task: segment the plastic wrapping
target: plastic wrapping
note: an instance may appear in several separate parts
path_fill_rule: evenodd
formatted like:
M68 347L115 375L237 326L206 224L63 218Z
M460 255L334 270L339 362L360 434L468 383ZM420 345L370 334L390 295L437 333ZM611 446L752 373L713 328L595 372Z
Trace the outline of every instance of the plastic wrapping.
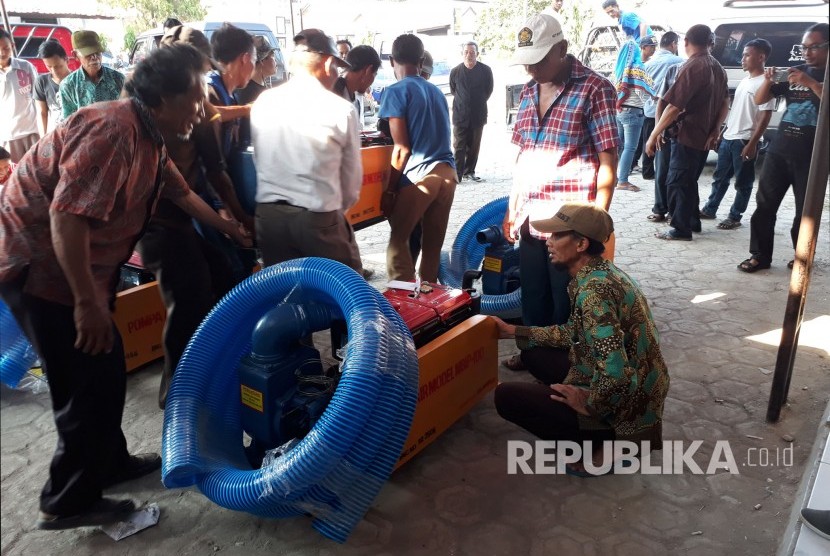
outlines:
M313 527L334 541L343 542L361 519L396 464L408 434L417 401L418 364L412 337L401 318L379 293L349 267L327 259L306 258L275 265L251 276L221 300L199 327L185 351L171 383L164 419L162 446L162 481L168 488L195 485L211 500L226 508L245 511L261 517L283 517L307 514L314 515ZM290 449L258 469L250 469L243 451L239 399L228 393L240 391L236 369L242 357L251 351L251 334L263 314L285 300L304 307L303 311L292 310L297 328L291 335L300 337L310 321L321 322L323 306L332 318L344 319L348 326L348 341L339 384L328 405L310 432Z
M44 393L49 391L48 381L41 367L39 367L37 361L36 361L34 366L27 371L17 384L16 389L28 391L34 394Z
M463 276L466 271L479 268L484 257L485 247L476 240L476 233L490 226L500 226L508 209L508 197L502 197L487 204L471 215L459 231L449 253L442 252L439 273L439 281L443 284L460 289ZM509 318L519 316L521 312L521 288L510 293L502 295L481 295L481 313Z

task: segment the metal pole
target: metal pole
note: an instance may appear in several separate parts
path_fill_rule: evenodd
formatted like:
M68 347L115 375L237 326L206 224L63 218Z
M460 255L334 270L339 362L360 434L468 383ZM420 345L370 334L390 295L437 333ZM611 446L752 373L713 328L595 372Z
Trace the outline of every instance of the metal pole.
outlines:
M789 295L785 313L781 338L766 416L767 422L775 423L779 420L781 408L786 403L790 384L798 341L816 248L830 165L830 160L827 155L830 142L828 119L830 84L828 80L829 63L825 70L825 76L813 150L795 256L795 263L791 277Z
M3 24L5 28L10 35L13 35L12 31L9 20L4 0L0 0L0 10L2 13ZM16 47L13 36L11 43L13 56L17 56Z
M288 41L289 38L292 39L296 34L294 10L294 0L289 0L290 9L291 23L291 37L286 38L286 49L291 45Z

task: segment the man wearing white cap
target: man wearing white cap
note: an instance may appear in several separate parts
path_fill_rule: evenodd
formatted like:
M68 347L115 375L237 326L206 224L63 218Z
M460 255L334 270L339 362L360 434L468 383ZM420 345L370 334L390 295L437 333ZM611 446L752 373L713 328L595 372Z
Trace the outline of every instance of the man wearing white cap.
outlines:
M558 20L546 13L530 17L517 36L517 45L511 62L515 65L523 65L532 78L522 90L512 141L519 147L509 205L503 224L503 233L512 243L520 236L520 266L522 278L522 315L525 325L542 326L565 323L571 310L567 292L568 274L554 268L549 262L545 242L549 235L532 227L530 221L554 214L562 203L572 201L593 202L607 210L610 205L616 181L616 160L619 141L616 123L616 92L611 82L589 69L567 52L568 46ZM511 370L523 370L526 366L518 355L503 362Z

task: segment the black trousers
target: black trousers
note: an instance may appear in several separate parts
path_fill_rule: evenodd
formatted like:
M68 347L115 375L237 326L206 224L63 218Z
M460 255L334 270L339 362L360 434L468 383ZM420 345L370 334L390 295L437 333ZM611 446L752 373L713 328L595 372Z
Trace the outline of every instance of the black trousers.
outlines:
M483 126L465 126L453 125L453 146L457 172L459 181L466 175L473 174L476 168L483 134Z
M157 222L151 222L137 246L145 267L155 274L166 309L167 316L163 334L163 342L165 359L158 397L160 408L164 409L171 379L189 341L203 319L213 307L235 284L234 274L227 256L197 233L192 225L177 227L166 226Z
M652 213L661 215L672 214L673 208L669 203L667 189L667 182L671 153L671 147L672 143L669 141L664 144L662 149L655 152L654 162L655 178L655 203L652 209Z
M49 477L40 495L40 510L51 514L71 515L84 511L101 498L103 485L125 464L129 457L121 425L126 389L126 368L121 337L113 322L115 342L112 352L91 356L74 348L76 333L72 308L23 293L24 276L0 286L0 296L9 307L39 355L48 379L58 440L49 471Z
M680 143L676 140L672 140L671 155L667 180L667 188L669 203L673 208L671 224L678 236L691 237L693 231L699 232L701 228L699 213L699 199L698 180L705 164L708 151L695 149Z
M527 368L531 375L541 382L548 385L562 383L567 376L570 366L568 349L562 349L542 347L537 347L526 350L520 352L521 359Z
M645 117L641 135L641 141L637 151L637 156L635 159L635 164L642 152L642 158L641 165L642 175L644 179L652 179L655 175L655 158L647 155L644 150L645 145L655 126L655 118Z
M774 230L779 207L790 186L792 186L795 200L795 214L790 231L793 247L796 245L802 215L810 164L809 151L806 157L787 157L767 151L762 168L756 198L756 208L751 218L750 252L754 258L763 264L771 264L774 244Z
M536 348L522 352L522 359L528 366L532 374L543 383L509 382L502 383L497 386L494 399L497 411L501 417L514 423L543 440L568 440L578 442L588 440L595 442L615 439L615 432L611 429L581 430L576 411L563 403L551 399L551 395L555 395L548 385L562 382L567 374L569 366L567 350L560 350L545 348Z
M550 262L545 241L532 237L529 231L529 219L521 225L520 253L521 295L523 323L528 326L546 326L566 323L570 314L570 301L567 290L571 278L567 271L556 269Z

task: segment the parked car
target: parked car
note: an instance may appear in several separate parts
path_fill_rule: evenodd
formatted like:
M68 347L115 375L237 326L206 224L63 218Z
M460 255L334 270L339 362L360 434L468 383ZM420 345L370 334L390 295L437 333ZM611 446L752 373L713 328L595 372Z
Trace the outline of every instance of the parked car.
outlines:
M579 53L577 57L581 62L595 71L607 77L612 76L617 59L620 46L625 40L625 34L618 25L605 25L595 27L590 30L586 38L585 44ZM648 25L658 41L666 31L670 30L669 26L655 25Z
M257 23L231 22L236 26L245 30L252 35L259 35L264 36L268 43L275 47L276 75L269 77L269 85L274 86L285 81L288 76L284 59L278 42L270 28L266 25ZM157 47L165 31L161 27L141 33L138 37L129 55L129 63L126 69L126 73L131 73L133 67ZM223 22L201 22L184 23L188 26L201 31L210 39L213 32L222 26Z
M371 94L379 108L383 91L388 86L396 82L396 79L391 64L387 58L382 62L371 88ZM433 71L430 82L437 86L444 95L450 95L449 78L451 69L446 61L433 62Z
M450 94L450 90L449 81L451 69L452 69L446 61L433 62L433 72L429 81L437 86L442 93L446 95Z
M747 75L740 66L744 44L756 38L764 38L772 44L772 51L766 66L789 67L803 63L801 40L806 29L813 24L828 21L827 0L789 0L785 6L778 0L727 0L708 22L715 35L715 45L712 52L727 72L729 92L732 97L738 84ZM765 144L775 133L786 106L782 100L773 114L765 135Z
M68 58L68 65L71 71L80 67L80 61L73 56L73 50L71 41L72 31L65 26L46 24L16 23L11 25L11 29L14 40L17 57L27 60L33 64L39 73L47 73L48 70L43 62L38 56L38 50L41 44L47 40L52 39L57 40L67 52Z

